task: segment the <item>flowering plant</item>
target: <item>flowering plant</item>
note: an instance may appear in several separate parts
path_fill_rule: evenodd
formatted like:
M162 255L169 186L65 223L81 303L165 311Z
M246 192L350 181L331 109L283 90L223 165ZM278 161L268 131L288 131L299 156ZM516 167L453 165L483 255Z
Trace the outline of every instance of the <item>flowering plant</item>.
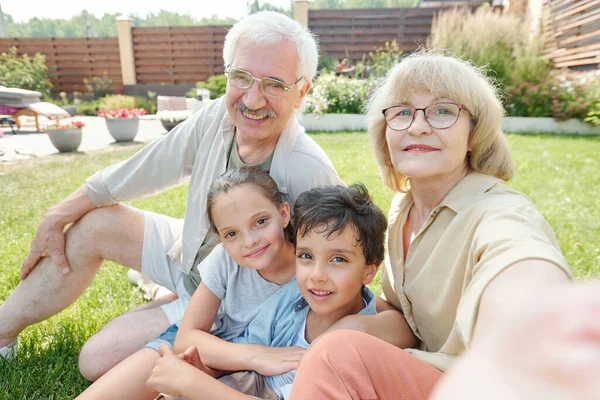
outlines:
M85 126L84 122L78 121L70 121L62 125L60 122L55 122L57 123L48 126L47 129L52 130L62 130L75 129L79 129Z
M127 118L131 119L148 114L146 110L142 108L119 108L119 109L108 111L98 111L96 115L111 119Z
M160 111L156 113L157 118L164 121L173 122L180 122L188 118L191 114L191 110L167 110L163 111Z

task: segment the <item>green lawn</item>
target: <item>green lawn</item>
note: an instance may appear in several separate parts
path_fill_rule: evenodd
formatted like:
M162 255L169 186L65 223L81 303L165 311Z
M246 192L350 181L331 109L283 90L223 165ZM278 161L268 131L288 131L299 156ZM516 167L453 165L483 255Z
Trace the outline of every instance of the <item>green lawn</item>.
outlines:
M518 175L510 184L530 197L555 230L562 249L577 278L584 279L600 274L600 209L596 205L600 196L600 137L584 137L508 135L517 165ZM88 385L79 375L77 368L77 355L84 341L110 319L143 301L141 293L126 281L124 269L112 263L105 263L94 283L79 301L60 315L28 329L21 334L21 346L18 358L10 363L0 359L0 398L4 400L72 399ZM45 211L73 191L96 170L121 160L134 153L140 146L114 147L108 151L71 155L56 155L22 163L0 166L0 284L0 301L4 300L18 282L18 271L37 224ZM379 206L387 211L393 194L380 183L366 135L359 133L314 134L313 136L330 156L342 178L348 183L364 182L370 190ZM149 199L132 202L134 206L179 217L184 213L186 189L184 185ZM379 292L378 280L373 288Z

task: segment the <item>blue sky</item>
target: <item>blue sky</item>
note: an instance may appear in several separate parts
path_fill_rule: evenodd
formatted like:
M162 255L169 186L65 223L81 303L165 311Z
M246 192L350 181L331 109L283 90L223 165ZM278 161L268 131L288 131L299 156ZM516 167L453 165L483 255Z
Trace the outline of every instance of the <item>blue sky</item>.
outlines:
M240 18L246 14L247 7L246 0L159 0L96 0L92 1L56 0L0 0L0 4L4 13L12 15L16 21L26 21L33 17L44 18L68 18L81 12L85 7L90 13L100 16L104 13L122 13L126 14L135 13L143 16L149 12L158 12L161 8L170 11L181 13L189 13L196 18L209 17L213 15L224 17ZM268 2L279 7L289 7L290 0L268 0Z

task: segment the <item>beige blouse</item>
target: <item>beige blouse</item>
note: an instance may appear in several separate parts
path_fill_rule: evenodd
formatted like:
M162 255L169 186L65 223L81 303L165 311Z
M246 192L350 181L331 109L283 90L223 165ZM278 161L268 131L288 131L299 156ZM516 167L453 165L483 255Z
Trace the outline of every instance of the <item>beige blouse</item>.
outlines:
M531 259L540 259L552 262L571 276L571 272L562 254L551 228L527 197L505 185L502 180L478 173L470 173L460 181L431 213L411 244L404 263L402 230L412 203L410 192L397 194L392 203L389 214L388 247L382 278L382 291L387 301L402 310L412 330L422 341L420 349L407 349L410 353L444 372L459 354L469 346L477 317L480 299L487 285L504 269L520 261Z

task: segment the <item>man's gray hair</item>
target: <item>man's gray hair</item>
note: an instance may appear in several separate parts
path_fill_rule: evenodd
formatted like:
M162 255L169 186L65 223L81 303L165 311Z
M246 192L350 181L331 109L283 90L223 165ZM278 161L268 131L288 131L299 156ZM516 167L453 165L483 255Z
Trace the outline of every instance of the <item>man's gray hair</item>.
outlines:
M269 46L276 45L284 41L293 45L296 49L298 57L297 78L304 77L307 82L311 81L316 73L318 60L318 47L315 37L308 29L298 22L282 14L271 11L263 11L245 17L234 25L226 35L223 51L223 60L226 67L232 64L238 42L242 40L261 46ZM304 85L302 81L298 84Z

